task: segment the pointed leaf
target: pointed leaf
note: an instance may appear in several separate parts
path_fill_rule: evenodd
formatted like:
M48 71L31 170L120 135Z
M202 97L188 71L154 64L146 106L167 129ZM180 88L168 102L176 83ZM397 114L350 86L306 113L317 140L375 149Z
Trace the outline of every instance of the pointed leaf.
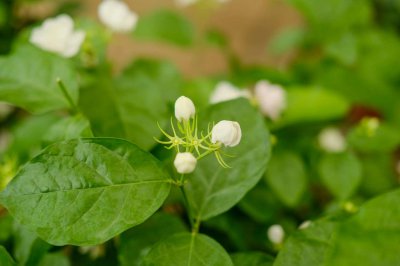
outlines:
M70 61L53 54L42 51L32 46L25 45L18 48L12 55L0 59L0 101L5 101L24 108L33 113L41 113L53 110L69 107L68 102L57 84L57 79L60 78L64 83L73 101L76 103L78 98L78 91L77 76Z
M352 195L358 187L361 181L362 176L362 172L361 165L359 161L356 156L351 153L347 152L346 153L334 154L328 154L323 157L318 167L319 173L321 177L322 181L333 195L340 199L346 199Z
M300 156L292 152L287 151L281 152L274 153L269 164L269 167L265 176L265 180L282 202L287 206L294 207L299 203L307 185L307 179L304 165Z
M158 266L168 266L172 265L177 266L233 266L232 262L229 256L220 244L207 236L200 234L180 233L163 240L154 246L144 260L143 266L157 265Z
M74 140L57 143L45 149L41 154L25 165L4 191L0 194L2 202L15 217L19 221L37 232L39 236L54 245L72 244L77 245L92 245L104 242L131 227L144 221L160 207L169 193L170 181L168 174L163 170L156 159L136 146L124 140L108 138L92 138L90 139Z

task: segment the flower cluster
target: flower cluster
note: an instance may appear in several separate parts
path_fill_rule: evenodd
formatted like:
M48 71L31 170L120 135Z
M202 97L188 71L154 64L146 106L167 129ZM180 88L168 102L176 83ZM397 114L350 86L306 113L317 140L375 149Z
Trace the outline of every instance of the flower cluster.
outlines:
M195 106L191 100L184 96L180 96L175 103L175 117L177 121L176 126L171 118L171 127L174 134L170 135L159 126L160 129L167 139L166 141L156 140L168 149L176 148L177 154L174 161L174 165L178 173L185 174L189 174L195 170L198 160L212 153L213 153L222 167L229 168L228 164L223 160L223 155L227 155L222 150L223 146L230 147L237 146L240 142L242 134L239 123L234 121L223 120L214 125L211 130L209 125L207 134L199 133Z

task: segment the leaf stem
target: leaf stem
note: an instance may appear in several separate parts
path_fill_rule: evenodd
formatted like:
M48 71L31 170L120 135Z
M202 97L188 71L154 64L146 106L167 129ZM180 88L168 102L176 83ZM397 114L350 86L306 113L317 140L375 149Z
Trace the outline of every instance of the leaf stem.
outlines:
M79 113L79 109L78 108L75 104L66 87L62 80L59 78L58 77L56 81L58 85L64 96L68 102L71 108L74 113Z
M195 226L194 219L192 214L192 210L183 184L184 175L182 173L180 180L181 185L179 187L181 191L186 209L188 217L192 230L194 230Z

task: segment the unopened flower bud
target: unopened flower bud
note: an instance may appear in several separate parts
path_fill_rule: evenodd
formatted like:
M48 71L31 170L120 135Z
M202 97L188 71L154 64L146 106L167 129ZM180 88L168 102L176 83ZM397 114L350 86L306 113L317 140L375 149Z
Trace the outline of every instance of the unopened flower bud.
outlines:
M195 170L197 162L197 160L193 155L192 153L188 152L184 152L182 153L178 153L175 158L174 163L175 168L176 168L178 173L184 174L188 174L193 172Z
M210 102L211 104L215 104L221 102L227 101L239 98L241 97L246 98L250 98L250 92L247 90L239 89L234 86L230 83L225 81L222 81L217 84L215 89L210 98Z
M138 20L138 16L128 8L130 7L120 0L103 0L99 6L98 11L99 19L109 28L113 31L118 32L128 32L132 30L135 26Z
M234 121L222 120L215 125L212 130L212 135L211 139L213 143L221 142L222 143L226 146L231 147L233 147L239 144L242 136L241 129L239 123Z
M269 240L274 244L278 245L282 243L284 239L285 235L285 233L281 225L277 224L276 224L269 227L267 233Z
M71 17L67 15L63 14L53 18L46 19L40 27L33 29L32 33L30 37L30 42L40 48L44 50L56 53L64 57L73 57L78 53L82 43L83 43L85 36L85 32L81 31L74 31L74 23Z
M318 141L321 148L326 151L328 152L337 153L343 152L346 148L346 141L344 137L340 131L337 128L329 127L322 130L318 137Z
M259 81L255 87L255 97L259 104L261 112L266 116L273 120L277 120L280 116L283 111L286 107L286 93L284 89L280 86L272 84L266 81Z
M192 101L188 97L182 96L178 98L175 103L175 116L178 121L187 121L195 115L195 107Z

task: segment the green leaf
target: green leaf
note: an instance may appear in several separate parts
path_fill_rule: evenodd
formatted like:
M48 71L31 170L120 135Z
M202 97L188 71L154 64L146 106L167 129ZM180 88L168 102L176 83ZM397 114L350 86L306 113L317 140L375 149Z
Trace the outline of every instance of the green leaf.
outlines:
M137 266L142 265L143 258L145 257L153 245L161 239L174 235L174 234L187 231L182 221L175 216L159 212L154 215L144 223L123 233L120 238L119 259L122 266Z
M299 203L306 188L307 180L305 169L301 157L295 153L287 151L282 151L272 155L265 178L267 183L284 204L291 207L295 207Z
M78 91L77 76L70 61L53 54L42 51L34 47L26 45L20 47L11 55L4 58L0 58L0 101L5 101L21 107L33 113L41 113L53 110L70 107L68 102L56 82L59 77L63 81L73 101L77 103L78 95Z
M246 194L246 196L239 202L238 207L249 216L254 220L262 224L273 223L276 218L275 216L283 206L277 198L267 186L266 182L261 182ZM265 208L266 205L269 208Z
M398 221L400 220L400 190L396 190L373 199L363 205L357 214L347 221L340 225L336 233L335 244L330 252L330 256L328 262L323 265L334 266L350 265L355 266L373 266L377 265L384 266L400 265L399 247L400 245L400 225Z
M328 154L324 155L319 163L318 168L319 173L322 181L332 194L338 198L344 200L350 197L356 190L360 184L362 177L362 170L361 165L359 161L356 156L351 153L347 152L346 153L332 154Z
M265 171L270 154L269 135L264 123L264 120L259 113L244 98L211 106L209 110L200 117L200 121L204 121L203 128L207 128L207 123L217 122L221 120L230 120L239 122L242 130L242 139L240 144L233 148L226 149L226 152L235 156L232 158L227 158L226 161L232 168L228 169L222 168L218 163L215 157L211 155L199 161L194 173L188 176L188 182L185 188L187 192L189 200L194 209L194 215L201 220L205 220L224 212L239 202L242 197L259 181Z
M5 266L12 266L16 265L12 258L7 251L3 246L0 246L0 265Z
M189 46L193 43L194 37L194 28L191 22L181 15L172 11L168 10L158 10L150 14L145 15L140 18L133 34L134 37L140 40L144 40L159 41L177 45L182 46Z
M149 154L141 150L135 145L123 140L108 138L94 138L90 139L74 140L57 143L47 148L38 156L22 168L20 172L0 195L2 203L19 222L36 231L39 236L54 245L72 244L77 245L93 245L101 243L119 234L127 229L144 221L158 209L164 201L170 190L170 180L168 175L161 167L159 162Z
M280 31L271 41L268 46L268 50L277 55L281 55L290 51L300 46L304 38L305 33L303 28L299 28L291 27L293 28L288 28Z
M237 253L231 254L231 257L234 265L239 266L272 266L274 259L273 257L260 252L240 252L242 253Z
M393 170L393 155L389 153L382 154L380 153L379 153L361 157L361 161L363 172L363 176L361 185L361 189L364 194L371 196L381 194L390 190L396 187L398 183L396 174Z
M81 115L75 115L77 116L63 118L48 129L43 138L45 142L50 143L56 142L64 140L69 140L76 139L82 137L92 137L93 135L91 131L89 122L86 118Z
M150 251L144 261L143 266L168 266L172 265L179 266L226 266L233 265L229 256L223 248L214 240L204 235L200 234L180 233L163 240L156 244Z
M156 143L153 137L158 137L161 133L157 126L157 121L161 124L168 120L168 111L167 106L168 100L166 95L170 90L173 95L177 85L173 82L177 77L176 71L163 63L157 64L143 61L139 61L127 70L118 79L113 80L109 77L102 77L97 79L95 84L81 90L81 100L80 105L83 111L90 121L94 135L98 137L114 137L123 138L133 142L143 149L148 150L152 148ZM92 99L96 99L95 107Z
M286 266L290 265L303 266L324 266L324 263L329 254L329 250L332 244L333 236L337 226L337 224L328 220L323 220L314 222L307 228L303 230L300 230L292 234L288 240L284 242L283 248L279 253L273 265L276 266Z
M341 96L331 91L323 89L313 88L296 88L287 90L287 108L284 112L282 118L278 123L278 126L282 126L307 122L317 122L335 119L343 117L347 112L349 108L349 103Z
M176 99L180 96L180 92L182 84L182 77L177 67L168 61L147 59L142 58L135 61L124 70L122 77L123 79L127 79L127 83L134 80L136 83L141 84L142 88L147 87L154 87L158 88L159 92L163 97L167 101L174 103Z

